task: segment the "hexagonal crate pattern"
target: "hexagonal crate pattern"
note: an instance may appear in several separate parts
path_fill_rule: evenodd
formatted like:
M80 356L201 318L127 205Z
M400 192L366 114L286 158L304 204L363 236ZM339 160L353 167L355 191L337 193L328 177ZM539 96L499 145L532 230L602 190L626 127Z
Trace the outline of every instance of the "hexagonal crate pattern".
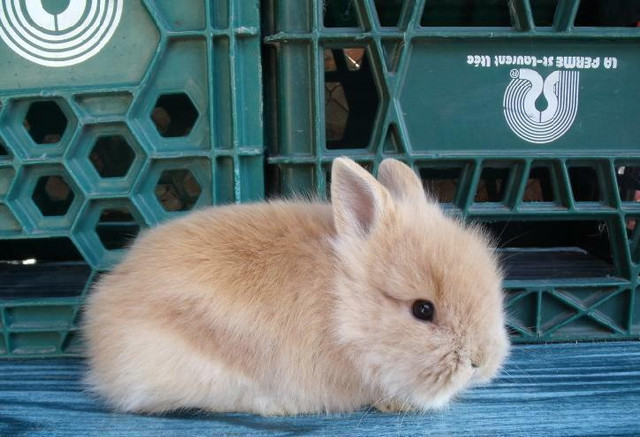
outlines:
M263 198L263 143L262 139L259 10L257 2L187 0L178 4L164 0L132 0L123 3L123 14L115 33L99 54L71 68L47 68L18 57L0 42L0 61L4 72L0 84L0 356L31 357L50 355L77 355L83 350L77 331L82 318L80 307L93 282L117 262L140 229L207 205L257 200Z
M433 0L271 0L265 13L265 71L276 79L266 81L267 193L279 196L299 192L329 195L331 161L338 155L348 155L375 173L381 160L390 156L407 162L420 176L426 189L443 204L448 213L483 223L494 236L506 266L507 310L512 340L523 342L640 338L639 265L640 160L639 81L630 78L640 69L640 29L627 9L620 15L606 2L480 1L472 2ZM507 123L506 89L519 67L531 69L544 80L554 71L578 71L580 83L576 120L565 135L549 143L534 143L517 136ZM553 56L552 64L533 67L544 56ZM585 69L586 52L599 67ZM549 102L535 101L542 113Z

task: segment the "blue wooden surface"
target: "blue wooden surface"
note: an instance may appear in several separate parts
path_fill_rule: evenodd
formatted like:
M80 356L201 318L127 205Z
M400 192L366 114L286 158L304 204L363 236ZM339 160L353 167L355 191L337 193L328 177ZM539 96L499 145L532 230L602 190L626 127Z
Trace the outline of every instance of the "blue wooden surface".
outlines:
M209 415L196 413L155 417L111 413L99 402L85 394L79 381L85 365L81 360L0 361L0 435L221 435L259 435L263 434L284 435L314 434L325 435L548 435L640 435L640 342L615 343L535 345L515 347L509 362L499 380L488 386L475 388L465 394L446 411L427 414L414 413L387 415L372 411L363 411L347 415L309 416L278 418L265 418L242 414Z

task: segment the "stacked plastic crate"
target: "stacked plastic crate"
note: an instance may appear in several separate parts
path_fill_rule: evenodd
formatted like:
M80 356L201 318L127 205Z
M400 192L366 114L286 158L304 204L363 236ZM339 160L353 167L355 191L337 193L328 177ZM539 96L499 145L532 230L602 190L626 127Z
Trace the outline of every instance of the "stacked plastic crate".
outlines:
M94 279L122 256L125 246L142 228L201 206L262 198L264 157L262 140L259 5L257 1L227 1L106 0L61 2L2 2L0 9L0 63L2 70L0 86L0 356L68 355L80 352L77 331L82 300Z
M381 159L392 156L410 164L450 213L485 223L495 236L507 268L509 328L516 342L638 338L640 334L640 310L638 284L640 249L636 223L640 217L638 198L640 170L640 81L636 80L640 69L640 4L631 1L517 0L506 1L383 0L271 0L266 22L267 72L275 77L265 89L268 121L268 191L278 193L309 191L326 195L330 182L328 169L332 158L346 153L374 172Z

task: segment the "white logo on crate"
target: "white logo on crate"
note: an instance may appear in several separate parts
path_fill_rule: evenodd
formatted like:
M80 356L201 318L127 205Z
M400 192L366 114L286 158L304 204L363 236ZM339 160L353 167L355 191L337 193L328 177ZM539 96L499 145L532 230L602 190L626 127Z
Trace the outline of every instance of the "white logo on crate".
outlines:
M124 0L68 0L67 8L55 14L46 11L42 0L2 0L0 10L0 36L9 47L20 56L33 62L47 67L63 67L78 64L90 58L99 52L111 38L121 19Z
M559 138L567 132L572 125L576 117L578 106L579 82L579 71L555 71L549 74L545 80L534 70L526 68L512 69L510 73L511 79L505 91L503 102L504 116L509 126L515 134L524 140L532 143L541 144L549 143ZM536 109L536 101L543 96L546 101L546 108L542 110Z

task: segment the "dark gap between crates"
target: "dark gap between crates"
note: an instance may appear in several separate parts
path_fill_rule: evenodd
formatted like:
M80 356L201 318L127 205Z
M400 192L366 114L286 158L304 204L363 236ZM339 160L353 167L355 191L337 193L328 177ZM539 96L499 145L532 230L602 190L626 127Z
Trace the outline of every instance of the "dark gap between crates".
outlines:
M603 200L601 188L597 171L594 167L571 166L568 167L568 171L572 193L575 201L580 202L594 201L598 202Z
M187 94L183 93L177 93L173 94L163 94L157 100L152 111L151 118L159 134L163 137L183 137L188 136L195 124L199 116L199 112Z
M104 135L99 137L91 150L89 158L99 175L103 178L114 178L126 176L135 158L135 153L125 138L120 135Z
M96 226L96 232L105 249L110 250L122 249L128 246L135 238L140 230L140 226L127 208L107 208L102 211L98 222Z
M636 0L582 0L576 16L574 25L578 27L638 27L640 24L640 2Z
M31 103L22 124L36 144L54 144L59 142L67 127L67 119L57 103L53 101L40 101Z
M617 163L615 168L618 187L621 201L624 202L636 202L640 201L640 162L628 162L626 163Z
M371 68L369 57L365 47L345 47L341 48L325 48L324 53L324 80L325 136L327 149L355 149L368 147L373 129L375 116L378 110L379 100L377 91Z
M6 158L10 157L9 151L7 149L5 145L1 142L0 143L0 159Z
M508 2L504 0L427 0L425 4L419 24L424 27L512 27L512 17ZM637 27L640 22L640 2L633 0L582 0L575 18L574 25L578 27ZM323 23L326 28L341 27L360 27L358 21L353 0L326 0L324 4ZM374 5L379 24L383 27L397 27L406 0L375 0ZM553 25L558 0L531 0L530 7L535 25L539 27L549 27Z
M525 189L522 200L524 202L556 202L558 201L555 189L557 182L554 183L553 179L553 169L551 166L541 165L532 165L526 183Z
M501 202L505 200L505 195L513 169L509 167L500 167L487 163L483 167L474 200L476 202Z
M496 221L482 224L496 240L496 246L505 267L507 279L547 279L606 278L615 276L615 270L607 221L589 220L525 221L515 220Z
M54 175L50 176L44 176L39 178L32 195L32 199L44 217L45 216L62 216L66 214L70 207L74 199L75 195L68 183L63 176Z
M335 27L359 27L355 10L355 7L352 0L325 0L323 3L323 25L328 28Z
M553 25L556 7L558 3L558 0L535 0L532 2L530 2L532 15L534 20L535 25L539 27L549 27Z
M423 185L427 193L441 203L453 203L458 189L463 168L462 166L454 167L455 166L447 167L424 167L419 169L419 174L423 182Z
M154 191L157 198L165 211L186 211L192 209L198 200L202 192L202 188L190 170L186 169L176 169L163 171L158 181Z
M420 26L449 27L476 27L480 26L487 27L511 27L511 20L508 2L503 0L430 0L426 2L420 22Z
M91 273L91 268L84 260L69 238L59 237L60 238L24 239L18 239L0 240L0 299L12 299L80 296Z

